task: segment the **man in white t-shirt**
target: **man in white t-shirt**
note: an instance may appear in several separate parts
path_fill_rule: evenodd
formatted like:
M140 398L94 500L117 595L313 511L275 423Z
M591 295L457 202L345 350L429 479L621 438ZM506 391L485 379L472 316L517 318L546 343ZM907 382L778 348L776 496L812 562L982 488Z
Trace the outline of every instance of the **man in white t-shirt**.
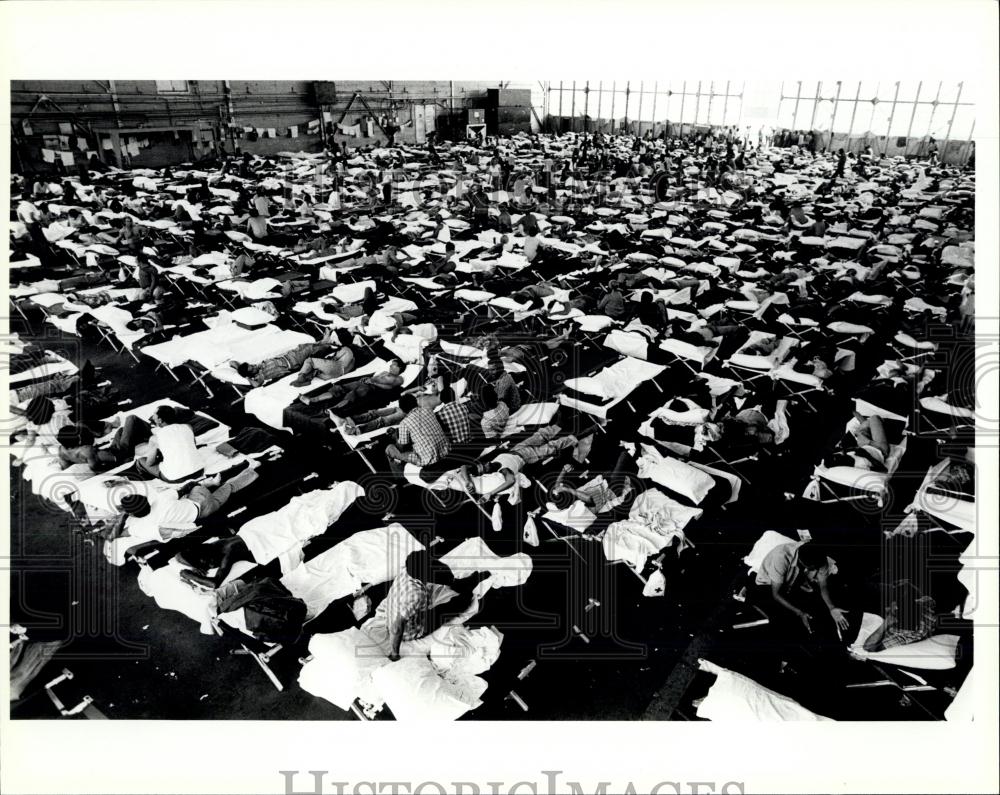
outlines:
M161 479L167 482L174 483L192 479L203 471L203 462L195 441L195 436L191 426L178 421L175 410L169 406L161 406L152 417L152 436L145 457L136 461L136 467L141 475Z

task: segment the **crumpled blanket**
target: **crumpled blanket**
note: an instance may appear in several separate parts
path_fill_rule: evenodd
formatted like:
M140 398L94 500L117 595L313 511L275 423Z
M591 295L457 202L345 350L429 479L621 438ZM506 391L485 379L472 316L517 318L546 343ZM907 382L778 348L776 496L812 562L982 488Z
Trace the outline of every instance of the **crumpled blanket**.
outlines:
M650 556L670 545L676 537L679 541L678 552L693 546L683 532L689 521L701 517L703 510L684 506L655 488L648 490L637 498L633 504L628 518L609 525L602 541L602 546L609 561L624 561L633 567L637 572L641 572Z

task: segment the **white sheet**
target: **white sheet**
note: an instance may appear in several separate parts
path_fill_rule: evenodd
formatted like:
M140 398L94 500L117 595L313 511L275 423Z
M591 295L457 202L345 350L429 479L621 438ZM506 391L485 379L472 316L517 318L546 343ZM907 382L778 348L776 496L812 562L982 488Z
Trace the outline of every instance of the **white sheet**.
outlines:
M825 721L831 720L811 712L790 698L766 688L749 678L701 659L698 664L701 670L715 674L717 679L697 709L698 717L714 721L731 722Z
M401 524L393 523L386 526L357 532L319 555L297 566L282 577L282 583L292 594L306 603L308 619L315 617L334 601L359 591L362 587L388 582L399 572L411 552L423 550L424 546Z
M282 572L290 572L303 561L302 547L310 539L324 532L359 498L364 495L364 488L352 481L341 481L326 489L315 490L294 498L285 506L275 511L253 519L243 525L237 534L244 542L257 563L265 564L275 559L280 559Z

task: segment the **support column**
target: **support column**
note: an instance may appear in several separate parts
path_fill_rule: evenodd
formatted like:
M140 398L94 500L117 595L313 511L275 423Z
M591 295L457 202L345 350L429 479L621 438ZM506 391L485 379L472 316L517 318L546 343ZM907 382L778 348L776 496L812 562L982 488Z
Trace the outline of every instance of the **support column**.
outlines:
M624 118L626 134L628 131L628 115L629 109L630 87L630 81L627 81L625 92L626 105L625 110Z
M852 109L851 119L848 132L847 150L850 151L851 142L850 139L853 132L857 106L860 99L860 94L861 82L859 81L853 108Z
M894 97L890 112L886 134L886 140L883 152L883 156L887 155L889 143L889 139L891 135L892 127L900 89L900 81L896 82Z
M913 102L910 119L907 130L907 143L904 152L904 156L909 154L910 143L916 110L919 104L920 95L922 88L922 81L919 81L916 96Z
M652 126L653 138L656 139L656 109L657 99L658 81L654 81L653 97L652 118Z
M123 161L121 147L121 134L116 130L110 132L112 143L112 151L118 168L123 168Z
M958 105L961 99L964 83L960 82L949 122L944 144L941 148L941 159L944 163L944 157L947 153L948 142L950 141L952 129Z
M572 84L571 111L571 130L575 131L575 105L576 83L575 79Z
M797 81L797 89L793 111L793 121L792 128L793 132L798 129L797 118L801 94L801 89L802 85L801 81Z
M638 138L642 139L642 108L643 96L644 82L640 81L637 127Z
M614 114L615 110L616 90L616 81L613 81L612 92L611 119L611 127L610 134L613 135L616 133L616 122Z
M686 96L686 80L682 84L682 96L680 114L680 122L679 137L684 138L684 108Z

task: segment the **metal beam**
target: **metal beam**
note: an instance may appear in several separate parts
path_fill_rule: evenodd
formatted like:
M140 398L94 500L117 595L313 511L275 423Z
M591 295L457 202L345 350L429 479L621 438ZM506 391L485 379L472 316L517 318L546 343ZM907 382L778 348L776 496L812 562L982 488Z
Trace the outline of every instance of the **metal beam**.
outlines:
M958 101L960 100L964 85L963 81L958 83L958 92L956 96L956 102L953 106L953 110L949 122L944 144L941 150L941 158L943 163L944 157L947 153L947 147L950 140L953 125L956 113L957 113Z
M852 110L851 119L848 132L848 139L847 143L848 151L850 148L850 138L853 132L854 125L857 107L860 97L861 82L859 80L856 96Z
M120 117L120 107L117 92L115 80L108 80L109 90L112 102L115 118L116 126L121 128L122 124ZM117 165L121 166L120 161Z
M614 114L615 107L616 91L616 81L613 81L612 90L611 122L611 128L610 132L613 136L616 131L616 126Z
M813 108L810 119L810 131L814 130L816 113L821 97L821 93L822 81L817 81L817 88Z
M656 111L657 97L658 81L654 81L653 97L652 118L652 133L655 140L656 134L655 130L656 120Z
M900 81L896 81L893 103L891 107L887 130L886 131L886 140L883 155L887 155L889 141L892 131L892 126L900 89Z
M680 114L680 124L679 137L683 138L684 134L684 107L686 95L686 81L684 81L682 85L682 94Z
M936 112L942 86L944 81L940 81L935 96L935 98L932 103L932 110L928 122L927 131L924 137L930 137L930 135L933 125L934 116Z
M560 81L559 88L559 107L560 129L560 134L564 125L563 108L563 81Z
M975 145L974 136L975 124L975 120L974 118L968 137L969 145L966 149L965 156L962 163L963 166L967 164Z
M795 98L795 103L793 111L793 120L792 127L793 131L798 130L797 122L797 118L800 100L802 83L798 80L797 85L797 90Z
M589 91L590 93L589 84L589 80L585 81L584 95L585 93L584 104L583 123L584 133L588 132Z
M598 94L598 105L597 114L598 124L600 125L602 118L602 110L603 88L603 81L599 81Z
M915 101L914 101L910 119L907 130L907 143L904 152L904 156L908 154L910 145L910 141L912 134L912 129L915 118L916 109L919 102L919 98L922 88L922 80L918 84Z
M642 110L643 92L644 82L640 81L638 114L637 125L638 138L642 138Z
M834 129L836 122L837 113L842 85L841 81L837 81L837 88L830 124L830 147L832 148Z
M625 94L626 105L625 106L624 123L626 134L628 131L628 114L629 108L630 86L630 81L627 81L626 85Z

